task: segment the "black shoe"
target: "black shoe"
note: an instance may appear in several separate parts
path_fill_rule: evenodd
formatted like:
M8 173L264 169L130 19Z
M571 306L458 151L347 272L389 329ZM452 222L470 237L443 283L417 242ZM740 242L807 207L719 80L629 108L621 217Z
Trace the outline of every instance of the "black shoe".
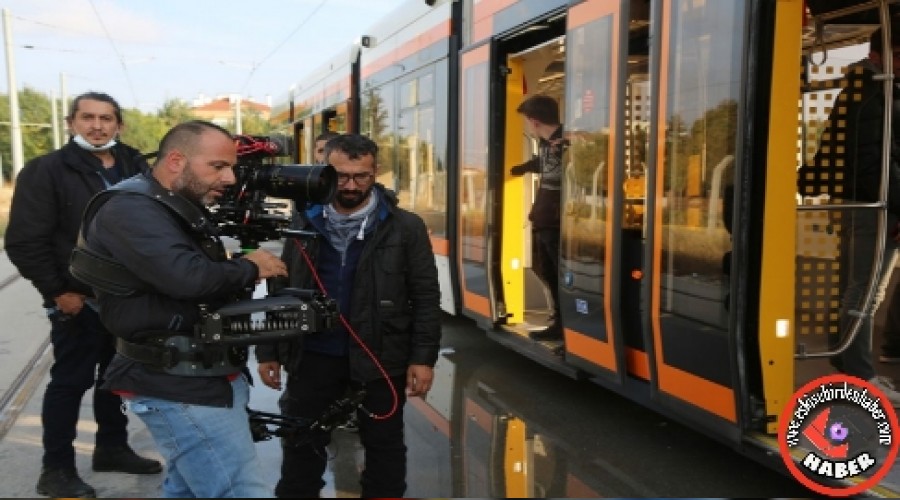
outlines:
M77 471L73 468L54 468L44 467L36 486L36 492L40 495L58 498L96 498L96 492L94 488L87 484L78 476Z
M552 325L545 329L532 332L529 333L529 337L534 340L539 341L559 340L563 340L563 335L562 328L558 325Z
M121 472L133 474L154 474L162 472L162 466L159 461L142 457L136 454L128 445L123 446L97 446L93 455L92 466L94 471L101 472Z

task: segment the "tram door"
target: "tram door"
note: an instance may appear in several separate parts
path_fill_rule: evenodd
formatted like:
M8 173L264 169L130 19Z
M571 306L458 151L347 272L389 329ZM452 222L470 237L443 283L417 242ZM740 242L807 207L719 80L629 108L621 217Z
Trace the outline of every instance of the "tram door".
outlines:
M540 183L540 174L527 173L522 177L509 177L504 187L503 220L504 236L502 240L501 256L503 280L503 295L506 300L507 325L518 325L517 330L523 333L545 327L552 321L553 301L551 293L544 281L533 257L535 253L531 224L528 218ZM529 135L524 126L524 119L514 110L522 101L533 95L544 95L553 98L560 106L560 124L563 120L565 79L565 36L559 36L507 56L506 66L505 165L506 176L512 166L524 163L539 154L539 139Z
M704 23L704 3L632 0L619 2L588 0L569 7L564 34L507 54L505 171L534 152L530 138L524 138L515 106L531 94L546 93L559 98L568 146L564 158L559 283L559 298L565 338L560 344L565 362L618 389L723 429L731 436L737 417L736 385L738 370L729 313L730 191L740 134L736 112L742 78L740 60L732 55L741 52L741 1L725 0L714 5L734 13L729 23ZM543 325L549 309L540 284L529 271L530 230L526 217L535 184L505 174L502 205L502 272L507 325L521 324L520 333Z

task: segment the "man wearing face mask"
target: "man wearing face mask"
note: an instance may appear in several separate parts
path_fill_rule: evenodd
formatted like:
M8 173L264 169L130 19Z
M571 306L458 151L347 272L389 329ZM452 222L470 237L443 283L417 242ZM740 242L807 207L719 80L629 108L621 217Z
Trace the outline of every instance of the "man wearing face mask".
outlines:
M5 248L10 259L24 277L30 280L41 295L50 321L54 360L42 407L43 441L43 467L36 489L37 493L53 497L94 497L97 493L77 475L74 442L81 401L86 391L94 386L93 411L97 426L92 466L95 471L112 471L139 474L154 474L162 471L160 462L137 456L127 444L127 419L121 410L122 401L118 396L99 388L103 381L103 373L115 353L114 339L101 324L92 289L72 276L68 271L70 255L75 244L83 210L92 196L123 179L147 169L147 164L136 149L116 141L123 125L121 106L105 93L89 92L76 97L66 119L72 138L62 148L29 161L18 176L10 210L9 224L5 236Z

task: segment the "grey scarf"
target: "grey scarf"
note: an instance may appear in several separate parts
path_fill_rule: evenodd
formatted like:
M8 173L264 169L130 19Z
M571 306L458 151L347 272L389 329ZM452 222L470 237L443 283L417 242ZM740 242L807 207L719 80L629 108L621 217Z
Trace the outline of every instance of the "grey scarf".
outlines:
M366 228L370 218L377 208L378 202L378 196L376 191L372 190L368 203L359 210L349 215L342 214L336 211L331 204L325 206L323 214L326 220L325 227L326 236L331 244L342 256L354 237L360 240L364 238Z

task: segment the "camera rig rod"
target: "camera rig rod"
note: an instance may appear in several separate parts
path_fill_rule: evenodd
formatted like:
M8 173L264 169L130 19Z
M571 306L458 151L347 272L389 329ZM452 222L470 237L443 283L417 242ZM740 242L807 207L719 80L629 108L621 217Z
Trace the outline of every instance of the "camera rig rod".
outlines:
M248 408L251 433L255 442L269 440L275 437L281 437L294 447L310 442L314 432L329 432L339 425L347 422L355 411L363 409L362 404L365 394L365 390L360 390L349 396L335 401L315 420L259 411Z

